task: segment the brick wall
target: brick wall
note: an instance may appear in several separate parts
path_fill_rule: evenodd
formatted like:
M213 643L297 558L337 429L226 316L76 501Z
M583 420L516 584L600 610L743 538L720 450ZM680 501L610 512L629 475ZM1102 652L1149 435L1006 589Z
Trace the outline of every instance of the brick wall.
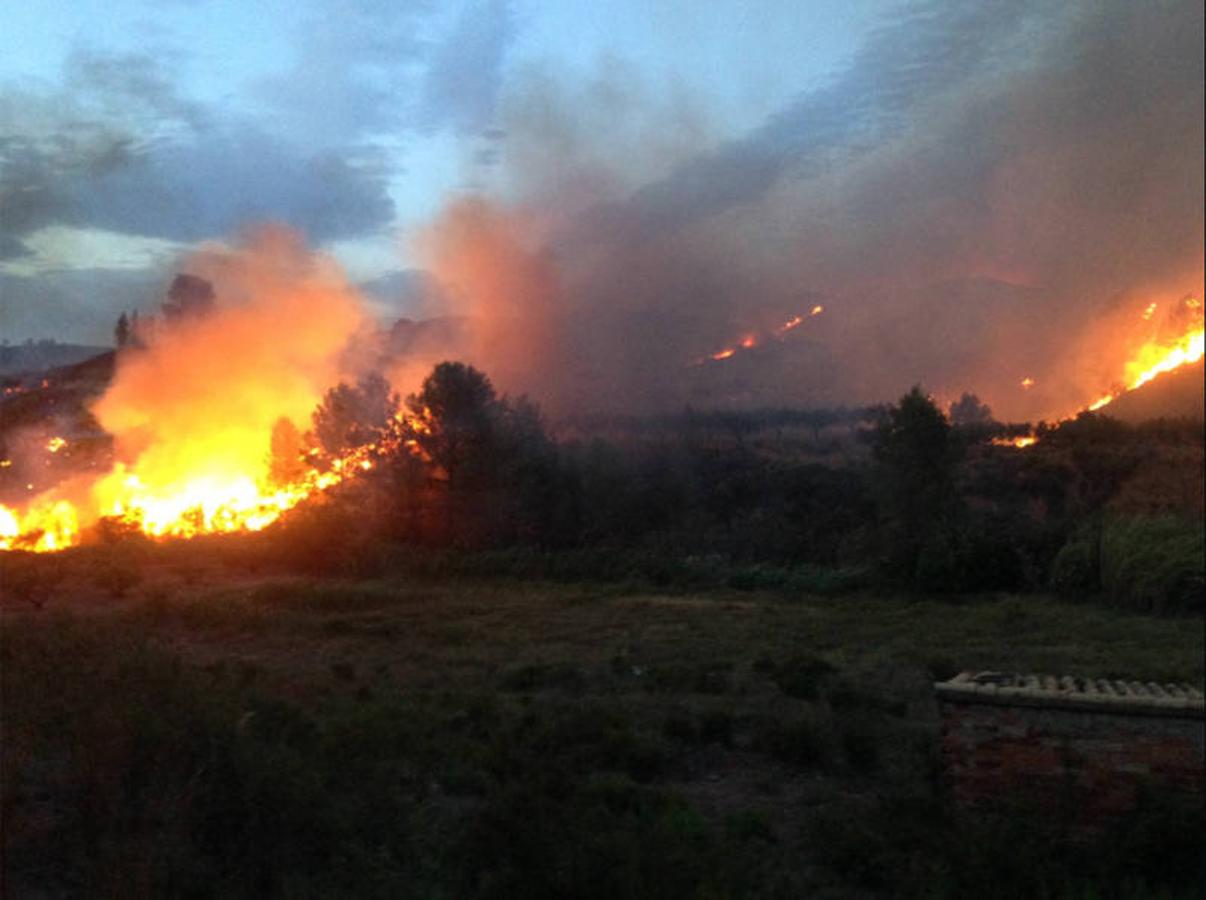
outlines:
M935 685L942 722L942 750L945 775L955 800L963 807L1026 798L1053 805L1072 798L1087 823L1132 808L1140 792L1147 789L1202 795L1206 787L1203 759L1206 752L1206 725L1198 692L1182 687L1180 703L1161 702L1149 691L1146 697L1123 690L1110 697L1088 696L1075 689L1026 689L1026 679L1014 678L1013 687L989 680L979 684L966 672L959 679Z

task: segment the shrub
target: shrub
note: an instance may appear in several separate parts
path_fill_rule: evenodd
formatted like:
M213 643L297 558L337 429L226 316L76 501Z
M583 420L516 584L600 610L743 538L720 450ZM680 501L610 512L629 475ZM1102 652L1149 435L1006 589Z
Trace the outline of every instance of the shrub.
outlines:
M1097 556L1091 539L1083 536L1071 538L1063 547L1053 561L1050 579L1050 585L1053 590L1064 596L1076 598L1083 597L1098 590L1100 586L1100 577Z
M1141 611L1201 613L1206 610L1206 537L1202 522L1192 523L1176 518L1140 518L1109 522L1104 530L1101 549L1101 580L1103 589L1112 603Z
M138 561L125 554L115 553L99 561L92 574L93 583L114 598L124 597L130 589L136 587L143 579L143 574Z
M65 571L58 554L37 554L26 551L9 551L0 555L0 582L4 595L13 599L31 604L39 609L43 607L65 576Z
M792 698L812 700L816 699L822 684L831 678L835 671L834 666L824 659L804 653L779 662L771 660L760 660L755 663L755 670L768 675L784 694Z

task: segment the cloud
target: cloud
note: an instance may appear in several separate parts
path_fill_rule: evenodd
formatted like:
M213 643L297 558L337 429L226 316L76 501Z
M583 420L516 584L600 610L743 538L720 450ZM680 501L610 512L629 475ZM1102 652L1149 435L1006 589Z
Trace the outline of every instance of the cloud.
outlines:
M12 236L0 234L0 261L15 259L29 255L31 252L27 246L21 241Z
M251 89L251 96L261 101L273 127L297 142L328 147L332 141L347 143L409 127L406 117L409 98L413 96L415 75L427 51L420 31L432 8L432 3L413 0L409 2L317 3L294 34L294 59L285 71L258 79Z
M0 254L11 257L21 251L24 238L37 229L54 223L180 241L217 237L257 220L284 219L318 242L372 233L392 221L394 210L387 191L390 171L383 155L370 146L328 143L316 149L264 130L245 117L207 108L183 98L172 75L159 58L126 54L110 56L93 52L73 54L66 62L62 89L0 88Z
M105 119L122 121L129 127L138 124L147 132L154 132L165 127L182 126L195 129L203 126L209 116L201 105L183 97L170 72L159 59L149 54L130 52L106 53L93 49L75 48L64 62L63 87L69 96L86 102L94 114Z
M60 340L103 346L112 344L114 324L121 311L140 308L145 312L156 309L168 280L167 273L151 270L77 269L43 274L36 279L0 273L0 331L6 340L17 342L30 338L39 339L52 336Z
M506 51L518 32L515 16L509 0L474 0L465 6L456 22L431 55L421 90L418 117L421 126L430 129L447 127L466 135L480 135L494 124L496 107L500 93Z
M386 192L385 166L373 161L354 162L332 151L313 156L247 124L236 124L208 132L203 140L164 145L145 152L128 164L95 177L78 177L68 182L72 198L70 215L77 223L123 232L181 240L196 240L225 234L254 221L285 220L318 242L370 233L392 221L394 207Z

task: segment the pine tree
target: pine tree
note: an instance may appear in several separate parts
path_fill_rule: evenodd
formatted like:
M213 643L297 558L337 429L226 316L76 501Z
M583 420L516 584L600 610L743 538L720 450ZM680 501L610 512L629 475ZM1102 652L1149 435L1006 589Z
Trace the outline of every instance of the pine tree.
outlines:
M116 346L119 350L125 348L130 343L131 333L130 322L124 310L117 320L114 333Z

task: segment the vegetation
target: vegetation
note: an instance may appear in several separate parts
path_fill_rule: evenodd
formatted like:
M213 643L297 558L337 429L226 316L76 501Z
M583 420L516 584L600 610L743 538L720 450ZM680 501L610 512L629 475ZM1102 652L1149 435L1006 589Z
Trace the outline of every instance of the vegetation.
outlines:
M953 405L950 420L918 386L867 421L867 414L792 416L783 411L735 415L689 413L646 432L624 422L624 437L552 440L532 403L497 396L486 376L461 363L444 363L402 404L379 377L329 391L305 440L295 432L274 434L273 470L330 458L352 446L375 445L375 471L283 521L271 534L269 556L311 571L369 572L400 543L431 549L472 550L501 569L513 566L548 577L647 578L656 581L774 588L792 584L823 592L868 585L952 595L996 590L1051 591L1164 613L1192 612L1206 607L1199 523L1203 511L1200 425L1162 421L1136 428L1088 413L1054 430L1042 425L1043 440L1025 451L990 444L989 437L1017 430L992 422L989 409L969 394ZM300 455L305 441L319 449L315 456ZM832 463L833 447L842 447L840 464Z
M947 805L934 768L938 726L928 683L962 666L1172 679L1201 678L1202 636L1171 621L1075 605L1010 597L957 605L875 595L820 598L789 592L660 592L588 583L571 586L446 576L337 581L248 576L239 558L184 545L202 572L189 583L180 548L148 548L138 592L116 601L87 580L99 548L73 552L60 561L75 609L10 617L0 637L5 743L0 779L6 823L3 866L10 894L271 897L792 897L804 895L984 896L1192 896L1201 879L1201 811L1157 801L1087 843L1070 839L1069 821L1020 809L998 816L961 817Z
M270 476L283 485L350 452L370 466L262 532L153 543L119 520L102 520L87 545L57 554L0 553L0 702L5 736L0 765L0 893L13 896L490 897L1194 896L1202 879L1202 811L1156 795L1096 835L1079 831L1073 814L1016 805L993 813L962 814L949 805L937 767L938 723L930 683L970 668L1163 681L1203 679L1203 634L1173 616L1204 611L1200 424L1168 422L1131 427L1090 414L1051 430L1025 452L987 442L1009 432L970 394L944 415L919 387L881 411L702 413L552 434L531 402L499 396L484 373L444 362L405 400L376 375L329 390L304 433L284 419L272 433ZM179 318L205 314L204 290L184 285Z

